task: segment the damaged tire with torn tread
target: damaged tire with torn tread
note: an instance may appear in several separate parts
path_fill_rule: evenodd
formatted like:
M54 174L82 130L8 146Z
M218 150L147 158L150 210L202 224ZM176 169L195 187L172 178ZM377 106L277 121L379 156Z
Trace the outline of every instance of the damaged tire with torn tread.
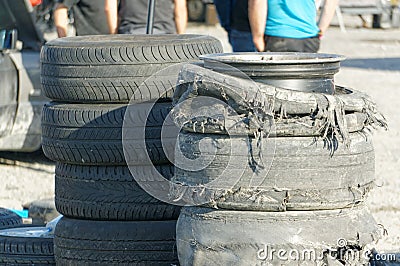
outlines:
M55 265L53 245L53 236L48 234L48 229L44 227L20 227L10 229L0 230L0 264L9 265L36 265L40 266L49 265Z
M176 248L176 221L104 221L80 220L63 217L59 222L55 230L55 257L58 265L161 265L179 265Z
M126 104L103 104L99 105L87 104L67 104L54 102L45 105L42 118L42 147L46 156L53 160L65 163L88 165L137 165L148 164L148 159L142 148L144 144L140 144L140 133L144 131L147 154L153 164L163 164L170 163L163 150L163 144L160 138L161 132L157 129L162 125L164 120L171 108L171 102L155 103L148 116L146 110L147 104L137 104L138 109L131 110ZM139 133L130 135L130 140L122 144L123 126L127 129L139 130ZM123 148L129 151L127 156L124 156ZM125 115L128 109L129 114Z
M19 215L12 211L8 209L0 207L0 230L10 228L21 226L23 223L22 219Z
M298 210L311 210L349 208L364 201L368 193L375 185L375 179L374 150L371 138L367 132L350 134L350 143L348 147L339 144L334 140L329 141L311 137L291 137L263 138L261 156L257 153L254 145L255 139L238 136L233 136L189 133L181 132L179 136L179 142L180 150L185 158L196 159L196 165L206 165L198 170L190 170L191 165L177 166L172 182L192 187L193 193L185 194L189 197L188 202L196 201L197 197L207 197L210 206L227 209L240 210L273 211ZM207 192L207 184L217 181L224 183L213 192L206 193L198 187L204 187ZM238 176L229 175L225 170L232 171L236 169L242 175ZM261 163L265 162L262 169L252 163L254 158ZM177 196L181 195L178 190Z
M324 134L323 130L324 128L324 121L321 119L316 119L309 116L298 117L278 119L273 123L274 129L268 133L270 137L308 137L313 136L318 137ZM230 117L228 116L218 120L218 121L207 118L199 119L184 119L185 121L182 127L183 130L194 133L221 134L227 134L227 128L231 132L236 132L240 134L246 134L254 137L254 132L252 132L246 124L240 122L242 118L240 116ZM361 131L365 128L367 117L365 113L353 112L355 113L345 114L345 118L348 131L350 133ZM184 114L184 112L180 112L180 114Z
M156 82L144 83L144 86L140 86L146 79L161 70L178 63L199 61L198 57L203 54L217 53L222 52L222 46L219 40L211 36L195 35L108 35L100 36L81 36L70 38L57 39L49 42L41 49L41 81L45 95L54 100L72 102L129 102L134 95L134 101L138 102L162 98L170 98L172 94L172 89L165 95L164 91L174 86L177 80L176 72L168 74L166 70L158 78Z
M368 245L378 240L381 236L380 228L364 205L359 207L350 209L317 211L267 212L237 211L229 210L216 210L198 207L184 207L177 223L177 244L179 260L182 265L291 265L295 265L300 261L306 265L342 265L340 261L333 259L333 264L329 263L329 259L338 255L333 253L328 257L328 252L336 250L341 247L360 253L360 260L350 261L348 265L364 265L369 264L363 254L369 250ZM308 251L312 251L316 259L292 259L291 255L311 255ZM285 251L283 260L282 253L277 252L281 249ZM271 255L271 249L275 250ZM290 251L297 251L297 254Z
M117 220L121 221L126 220L173 220L178 218L180 210L179 206L168 204L154 198L142 189L131 174L127 166L90 166L70 165L57 162L56 167L55 186L56 204L57 208L63 215L74 218L98 220ZM174 170L173 165L161 165L156 167L159 173L169 180L173 176ZM148 177L148 182L152 182L152 177L145 174L142 175Z
M317 93L312 93L289 90L255 82L249 79L240 78L224 74L218 73L195 64L188 64L182 67L179 77L180 82L173 96L174 105L178 104L194 97L201 96L214 97L223 101L229 99L228 103L236 112L240 114L252 111L262 110L268 114L272 114L284 118L289 115L305 115L327 120L330 117L335 117L336 121L328 121L342 127L341 130L347 130L346 125L341 125L344 114L357 112L366 114L367 118L365 126L371 125L387 128L385 118L376 110L376 105L369 96L365 94L352 89L336 86L336 91L334 95L329 95Z

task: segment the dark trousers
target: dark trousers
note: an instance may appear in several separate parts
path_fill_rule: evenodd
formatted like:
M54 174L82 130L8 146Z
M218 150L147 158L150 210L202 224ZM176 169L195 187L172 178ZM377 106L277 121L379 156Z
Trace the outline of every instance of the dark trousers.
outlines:
M320 40L317 36L315 37L302 39L286 38L277 37L265 35L266 51L271 52L303 52L314 53L318 52L320 44Z
M239 31L235 29L231 29L231 30L228 37L229 37L229 41L232 47L233 52L256 52L256 49L254 45L252 37L252 33L247 31Z

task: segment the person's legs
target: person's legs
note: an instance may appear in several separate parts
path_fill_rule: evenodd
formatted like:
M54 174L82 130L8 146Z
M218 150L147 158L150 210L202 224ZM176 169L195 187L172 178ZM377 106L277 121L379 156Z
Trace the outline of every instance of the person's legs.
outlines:
M233 29L230 32L229 40L232 47L233 52L255 52L256 50L252 39L252 35L251 32L240 31Z

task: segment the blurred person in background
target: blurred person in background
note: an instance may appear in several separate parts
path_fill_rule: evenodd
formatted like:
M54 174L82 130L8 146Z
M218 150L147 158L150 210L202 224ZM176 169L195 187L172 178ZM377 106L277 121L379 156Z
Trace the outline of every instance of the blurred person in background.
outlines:
M215 7L216 7L221 26L227 31L228 35L229 43L231 44L233 52L255 52L256 50L254 45L249 21L248 12L248 0L214 0Z
M320 44L320 39L326 31L335 13L336 8L338 4L338 0L325 0L319 22L317 22L317 6L319 3L314 0L249 0L249 17L253 39L255 46L258 51L284 52L318 52Z
M108 23L109 33L114 34L118 33L125 34L145 34L146 32L148 7L148 0L120 0L118 5L118 0L105 0L105 9L107 21ZM155 7L153 31L154 34L172 34L176 33L181 34L185 32L187 24L188 17L187 13L186 0L157 0Z
M57 31L58 37L66 37L68 32L68 26L69 22L68 11L72 10L74 21L74 26L76 30L76 36L85 35L93 35L108 34L108 27L106 18L104 14L104 0L58 0L58 1L55 7L54 16L54 21Z

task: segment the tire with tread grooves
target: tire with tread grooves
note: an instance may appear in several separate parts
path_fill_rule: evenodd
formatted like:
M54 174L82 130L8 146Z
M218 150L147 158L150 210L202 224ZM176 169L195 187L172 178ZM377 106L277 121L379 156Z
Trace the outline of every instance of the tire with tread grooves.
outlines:
M0 207L0 230L9 228L16 227L22 225L22 218L18 215L12 211L8 209Z
M195 35L106 35L102 36L84 36L58 39L48 42L41 50L41 81L44 93L49 99L71 102L129 102L134 93L146 79L160 70L178 63L198 61L198 56L203 54L218 53L222 52L222 46L219 40L211 36ZM146 84L142 87L143 91L136 92L134 100L139 102L162 98L169 98L173 95L171 90L167 95L160 93L161 88L170 88L177 82L177 76L169 75L166 71L163 76L159 75L157 81Z
M64 216L59 222L55 230L55 257L58 265L164 265L179 264L177 256L176 245L176 220L170 221L99 221L71 219Z
M61 163L57 163L56 168L55 184L56 206L60 213L66 216L74 218L98 220L170 220L178 218L180 211L180 207L162 202L154 198L147 193L138 185L126 166L90 166L70 165ZM168 180L172 177L174 169L173 165L161 165L156 167L159 172Z
M34 235L39 231L47 231L46 227L19 227L4 230L0 230L0 265L37 265L42 266L47 265L55 265L54 252L53 245L54 245L52 236L32 236L32 231Z
M127 106L124 104L103 104L99 105L89 104L67 104L54 102L46 105L43 110L42 123L42 147L45 154L49 159L65 163L88 165L124 165L128 163L131 165L141 165L147 162L147 158L140 147L135 141L140 141L140 139L134 140L126 144L129 151L129 157L125 158L123 150L122 136L123 128ZM147 152L153 164L163 164L170 163L163 150L163 144L160 138L161 134L160 128L171 107L171 102L155 103L146 121L147 112L131 112L127 120L131 119L140 120L140 126L146 124L145 132Z

